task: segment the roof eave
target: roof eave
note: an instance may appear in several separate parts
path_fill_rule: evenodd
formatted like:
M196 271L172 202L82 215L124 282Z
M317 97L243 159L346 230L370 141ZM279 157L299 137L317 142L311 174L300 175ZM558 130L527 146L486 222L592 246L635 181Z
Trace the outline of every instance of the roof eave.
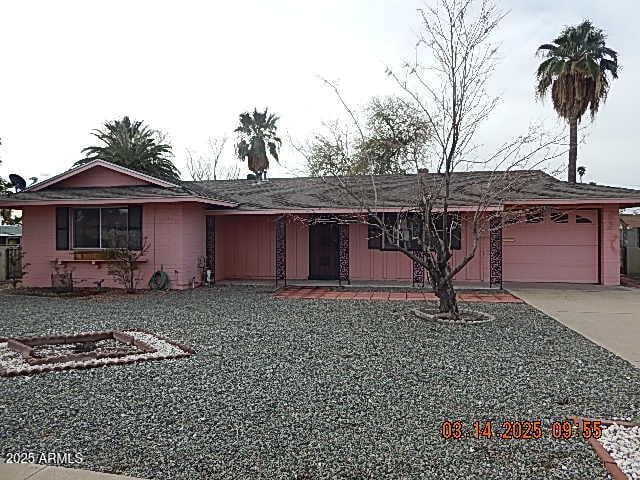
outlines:
M260 215L305 214L363 214L367 212L367 208L342 208L336 207L334 208L302 208L280 209L245 209L223 210L216 210L210 209L206 210L206 214L215 216L224 215ZM503 211L503 206L484 206L479 208L478 206L449 206L449 211L463 212L488 211ZM371 211L382 212L406 212L414 207L406 206L408 207L382 207L372 208ZM441 211L443 208L434 208L433 211Z
M22 199L10 200L0 200L0 207L18 209L29 206L68 205L78 205L125 204L165 203L177 203L192 202L221 207L232 208L238 207L236 203L223 201L196 196L170 196L166 197L132 197L110 198L61 199L48 199L26 200Z
M603 204L610 205L619 205L623 208L636 206L640 206L640 198L598 198L590 197L592 198L572 199L522 199L504 202L505 206L534 205L548 205L552 204L557 205L599 205Z

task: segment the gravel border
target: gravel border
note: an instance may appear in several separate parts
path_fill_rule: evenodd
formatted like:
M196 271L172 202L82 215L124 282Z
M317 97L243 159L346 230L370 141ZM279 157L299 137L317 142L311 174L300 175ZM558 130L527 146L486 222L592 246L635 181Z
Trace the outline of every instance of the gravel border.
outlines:
M495 316L497 320L474 328L454 328L417 319L409 311L425 302L271 299L272 288L216 287L182 292L153 292L133 296L56 299L0 294L3 316L0 326L1 336L28 336L80 331L123 330L133 326L193 345L198 353L185 359L12 378L0 378L0 452L81 452L85 462L75 467L161 480L236 478L361 478L606 479L606 471L588 443L579 439L502 440L442 439L438 433L443 420L458 420L469 427L473 421L541 420L545 432L552 422L577 414L599 418L640 416L640 370L525 304L473 304L473 308Z
M25 360L21 354L13 350L8 346L8 342L0 342L0 377L13 377L21 375L29 375L74 369L82 369L103 367L115 365L122 365L152 360L163 360L180 358L189 355L194 352L191 348L149 333L137 330L124 330L123 333L143 342L154 350L150 352L131 354L116 357L76 360L49 363L31 364ZM83 332L75 335L86 335L96 332Z
M629 480L640 480L640 426L625 426L614 423L603 430L602 435L598 440L610 455L617 465L627 476Z
M453 320L449 320L445 318L441 318L435 313L426 312L418 308L415 308L410 310L415 316L421 319L432 322L451 325L474 325L487 323L495 321L496 317L494 315L476 310L472 310L468 309L459 311L463 319L459 321ZM468 317L469 315L478 317L470 319ZM482 318L484 320L479 320L478 318Z

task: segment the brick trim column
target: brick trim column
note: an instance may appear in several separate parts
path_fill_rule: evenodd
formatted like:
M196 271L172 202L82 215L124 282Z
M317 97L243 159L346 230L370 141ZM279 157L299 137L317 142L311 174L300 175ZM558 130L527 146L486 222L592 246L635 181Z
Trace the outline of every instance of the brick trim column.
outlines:
M412 260L412 286L420 285L423 289L425 285L425 271L424 266L420 263ZM413 252L417 255L422 256L422 252Z
M286 216L281 216L276 219L275 237L275 277L276 285L277 287L278 281L284 281L286 287Z
M206 261L206 269L211 270L211 278L213 285L215 282L215 216L206 216L206 246L205 244L206 251L205 255ZM206 281L206 277L202 280Z
M502 287L502 264L503 260L502 253L503 246L502 235L502 217L496 217L489 220L490 234L489 244L490 278L490 286L498 286Z
M349 224L338 224L338 274L339 282L345 281L350 284L349 259Z

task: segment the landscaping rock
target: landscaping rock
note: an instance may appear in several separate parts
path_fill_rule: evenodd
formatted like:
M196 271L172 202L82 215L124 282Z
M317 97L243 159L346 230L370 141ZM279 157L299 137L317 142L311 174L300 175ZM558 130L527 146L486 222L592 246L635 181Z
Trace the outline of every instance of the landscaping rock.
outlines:
M355 300L275 300L267 289L247 287L216 287L183 292L153 292L129 296L103 296L63 299L0 294L0 337L112 330L123 331L139 329L194 346L196 354L182 359L39 374L28 377L0 378L0 452L74 452L81 452L85 462L77 467L162 480L236 478L359 478L606 479L606 472L590 446L583 439L553 440L548 434L551 423L575 414L599 418L636 417L640 414L640 370L525 304L473 304L473 309L494 315L497 320L468 329L426 322L409 313L421 303ZM459 420L470 430L473 421L534 420L541 418L545 436L538 440L442 439L440 431L442 420Z
M604 429L599 440L623 472L627 475L630 480L640 480L640 426L636 426L632 427L613 424Z

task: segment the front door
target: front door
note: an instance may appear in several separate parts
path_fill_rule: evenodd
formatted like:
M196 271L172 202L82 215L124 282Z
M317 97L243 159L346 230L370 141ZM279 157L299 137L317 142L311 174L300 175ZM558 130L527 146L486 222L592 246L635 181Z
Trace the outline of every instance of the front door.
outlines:
M309 226L309 279L318 280L338 280L338 225L334 223L322 223Z

